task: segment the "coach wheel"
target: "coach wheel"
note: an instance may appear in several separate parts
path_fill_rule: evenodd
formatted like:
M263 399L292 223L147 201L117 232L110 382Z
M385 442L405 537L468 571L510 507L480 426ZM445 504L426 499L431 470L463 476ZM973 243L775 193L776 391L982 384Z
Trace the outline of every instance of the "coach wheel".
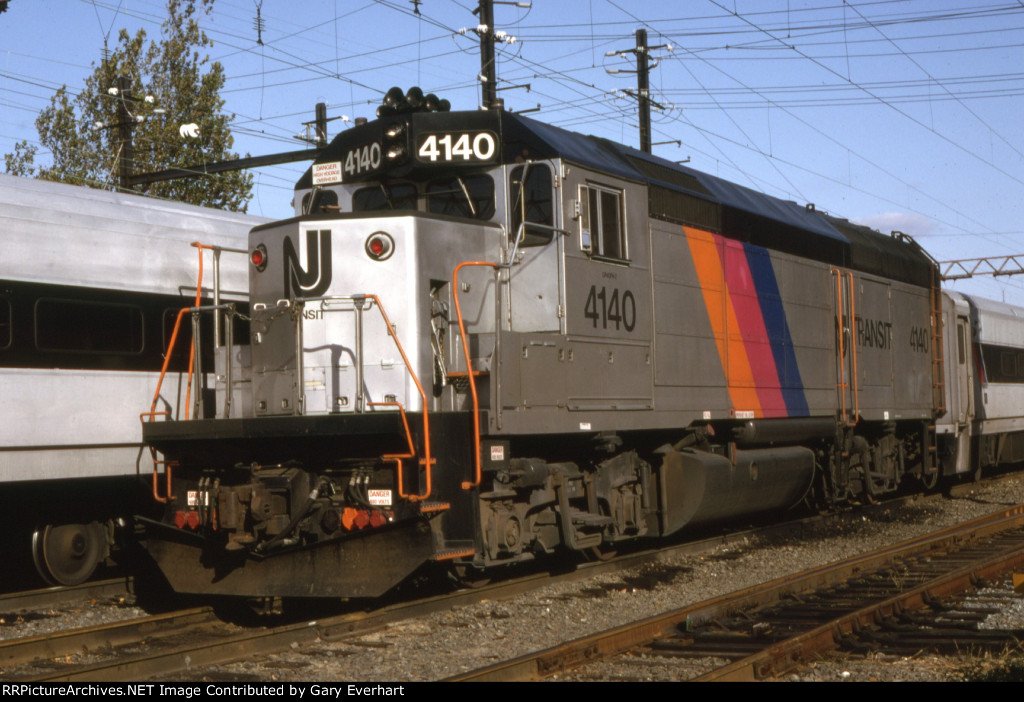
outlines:
M56 526L48 525L44 528L33 533L32 541L33 559L38 572L50 584L68 586L80 584L89 578L108 553L108 547L105 528L99 522L93 522L87 525L75 524Z

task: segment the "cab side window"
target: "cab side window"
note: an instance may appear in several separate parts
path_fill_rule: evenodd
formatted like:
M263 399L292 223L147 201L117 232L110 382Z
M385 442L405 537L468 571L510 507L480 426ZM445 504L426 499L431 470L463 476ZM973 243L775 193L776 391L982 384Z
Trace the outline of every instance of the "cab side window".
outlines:
M595 258L617 261L628 261L628 253L626 243L623 198L623 191L594 184L580 185L580 218L581 249Z
M551 241L554 222L553 205L553 192L551 172L546 166L535 164L513 168L510 175L510 215L511 225L510 236L515 236L519 231L520 225L525 221L524 236L520 246L541 246ZM544 224L545 228L530 228L529 223Z

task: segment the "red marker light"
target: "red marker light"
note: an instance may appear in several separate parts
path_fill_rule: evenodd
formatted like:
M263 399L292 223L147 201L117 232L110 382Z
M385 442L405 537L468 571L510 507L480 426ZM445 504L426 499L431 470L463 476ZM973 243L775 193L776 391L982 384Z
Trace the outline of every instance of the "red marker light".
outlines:
M368 511L363 509L359 509L356 514L354 523L356 528L361 529L365 528L370 524L370 519Z
M382 231L377 231L367 238L365 245L365 251L371 258L377 261L383 261L389 258L393 254L395 246L394 241L390 235Z
M345 507L342 514L342 519L341 519L343 527L347 530L352 530L355 525L355 519L357 514L357 510L351 507Z
M266 268L268 260L266 247L262 244L260 244L250 252L250 260L253 266L257 268L257 270L262 271Z

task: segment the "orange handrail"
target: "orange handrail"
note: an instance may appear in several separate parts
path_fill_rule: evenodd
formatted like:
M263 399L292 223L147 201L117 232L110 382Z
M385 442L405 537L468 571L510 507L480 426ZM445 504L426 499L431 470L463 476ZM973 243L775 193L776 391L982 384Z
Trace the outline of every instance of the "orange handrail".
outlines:
M180 327L181 320L184 314L193 308L182 308L178 313L158 380L157 386L153 399L150 412L141 416L149 416L151 419L158 414L156 410L162 384L170 363ZM199 307L201 303L202 280L203 274L203 250L216 248L198 242L192 242L191 246L198 249L199 256L198 277L196 291L195 307ZM189 419L189 412L195 348L194 343L190 349L188 366L185 411L185 420Z
M169 366L180 328L181 321L185 313L189 312L191 308L182 308L178 313L158 380L151 407L149 412L140 414L140 421L144 422L147 416L151 421L158 415L169 415L167 411L157 412L156 408L158 404L163 381ZM167 497L161 497L159 493L159 483L158 478L160 461L156 458L156 452L151 446L151 455L154 465L152 476L152 494L155 501L162 503L168 503L175 499L172 493L172 463L164 461ZM199 264L196 291L195 307L200 306L201 300L203 269L203 250L210 247L204 245L199 242L192 242L192 246L198 249ZM187 382L185 410L185 418L189 419L189 410L195 348L194 343L190 349Z
M172 493L172 465L176 465L176 462L162 462L157 460L154 451L152 458L153 458L154 466L152 476L152 495L155 501L166 504L175 500L175 497ZM164 463L165 469L166 489L167 497L161 497L159 494L158 469L159 464Z
M151 419L159 414L169 414L166 412L157 412L156 407L158 403L163 381L167 371L173 353L180 327L181 320L186 313L190 312L191 308L186 307L179 310L165 357L161 370L149 413L144 413L139 418L149 416ZM190 357L189 380L189 387L191 384L191 359ZM186 402L186 420L188 406Z
M847 421L845 389L846 391L844 356L845 356L844 341L842 291L842 284L841 271L832 267L836 282L836 302L838 349L838 370L837 387L840 397L840 406L843 425Z
M185 421L190 419L191 386L195 357L195 342L190 346L189 357L184 414ZM202 244L197 241L190 244L198 249L198 277L196 289L196 296L194 306L198 308L201 304L202 281L203 275L203 250L209 248L214 248ZM167 358L170 359L170 351Z
M853 272L845 271L848 282L850 347L850 377L848 382L845 360L846 350L843 322L844 305L843 282L844 271L834 267L831 270L835 274L836 286L836 304L839 353L838 359L839 373L837 385L839 392L842 423L849 426L855 425L859 419L859 386L855 332L856 319L855 312L855 284ZM851 393L852 420L848 415L846 391Z
M426 500L432 491L431 474L428 468L426 472L426 488L424 494L420 495L406 494L404 490L404 481L402 460L415 457L416 453L405 410L402 404L397 402L371 402L367 405L371 407L382 406L390 406L398 408L404 429L408 448L407 452L403 454L383 454L380 460L394 462L396 466L398 491L399 497L414 502Z
M855 284L853 273L848 270L847 274L849 282L850 307L851 327L851 338L850 342L852 358L852 375L853 415L853 425L859 421L859 383L857 361L857 356L856 339L853 331L856 325L855 300Z
M431 474L433 462L431 454L428 408L428 398L398 338L396 330L388 317L380 300L376 295L366 293L363 297L374 301L380 313L412 379L422 400L423 434L424 456L422 460L425 466L427 491L422 495L410 495L408 499L414 502L428 499L432 489L432 479ZM401 411L404 419L404 410Z
M470 352L459 301L458 274L463 267L474 266L484 266L496 269L500 267L498 263L483 261L467 261L459 264L454 268L452 287L454 291L454 298L456 314L467 371L467 376L471 393L473 412L474 466L474 481L464 481L461 486L465 491L480 486L482 478L482 471L480 451L479 403L474 376L470 363ZM496 326L499 320L495 319Z

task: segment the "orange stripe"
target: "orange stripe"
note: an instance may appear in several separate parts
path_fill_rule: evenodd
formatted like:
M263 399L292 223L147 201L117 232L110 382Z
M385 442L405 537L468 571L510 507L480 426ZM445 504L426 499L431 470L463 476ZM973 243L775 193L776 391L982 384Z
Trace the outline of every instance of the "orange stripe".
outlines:
M759 417L763 414L746 348L740 330L735 310L727 292L723 271L721 246L712 233L683 226L701 288L726 381L733 410L752 411Z

